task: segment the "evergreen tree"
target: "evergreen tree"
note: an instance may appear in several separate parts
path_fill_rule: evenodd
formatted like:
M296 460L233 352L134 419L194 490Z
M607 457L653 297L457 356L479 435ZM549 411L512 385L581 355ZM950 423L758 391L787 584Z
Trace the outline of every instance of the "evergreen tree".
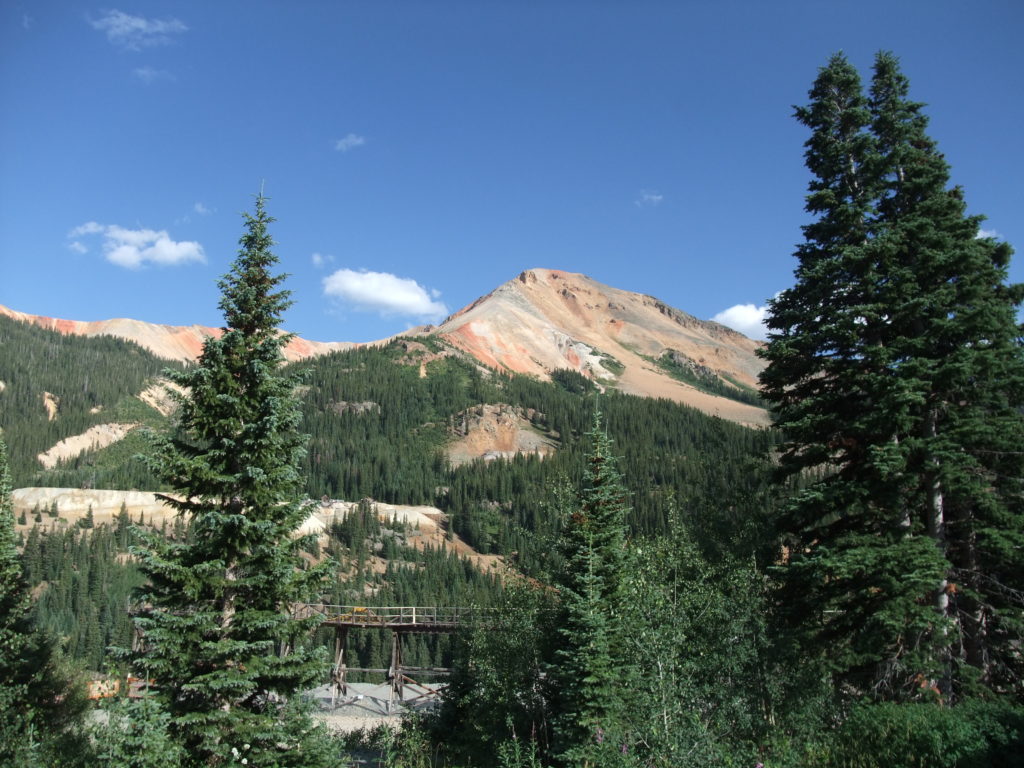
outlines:
M891 54L877 56L870 98L865 98L855 69L839 54L823 68L797 118L813 132L807 143L806 164L814 175L806 207L818 219L804 228L795 285L772 301L762 390L785 437L779 473L807 484L795 494L781 520L790 555L781 571L781 612L821 651L839 678L863 693L897 697L930 686L951 694L958 629L970 640L995 621L1007 631L1018 624L1020 609L1004 598L1020 570L1019 455L1009 447L1020 442L1023 369L1014 314L1020 289L1005 285L1009 248L977 237L979 218L966 216L960 190L948 188L948 166L924 132L927 122L920 105L907 100L907 83ZM955 580L969 581L959 612L948 602ZM993 566L981 563L978 546L991 547ZM962 660L993 676L968 649ZM967 605L975 630L961 623Z
M933 594L934 609L953 623L956 637L948 642L945 677L953 675L952 664L967 663L991 686L1020 685L1021 661L1013 646L1021 634L1022 601L1005 599L1024 588L1024 513L1019 492L1024 466L1019 450L1024 434L1024 367L1015 312L1024 294L1024 285L1006 285L1011 247L978 235L982 216L967 216L962 190L949 187L949 165L925 131L928 122L920 103L908 100L909 85L894 55L882 52L876 59L871 91L872 129L878 140L884 186L877 213L882 227L875 244L882 264L897 278L887 281L884 304L889 308L889 352L885 362L911 383L913 426L904 439L910 473L916 479L917 523L948 561L947 572Z
M587 458L583 488L564 523L560 546L564 564L556 580L561 602L554 659L557 684L554 746L565 765L580 766L605 765L609 755L616 753L626 737L620 728L622 699L618 692L625 687L620 609L625 589L625 518L629 508L628 496L611 451L611 445L598 414L590 433L591 451Z
M259 195L253 215L247 215L239 255L220 285L225 326L220 339L208 338L197 366L172 376L189 394L180 398L176 432L157 439L151 464L181 496L163 499L191 520L187 540L166 540L150 532L140 553L150 583L142 596L148 608L137 622L145 634L145 649L137 661L154 683L170 715L169 732L185 749L191 765L221 765L243 751L252 765L304 766L320 764L305 749L301 729L280 702L325 674L325 661L301 642L312 626L289 618L288 603L313 598L321 578L320 571L302 571L296 531L306 515L300 504L301 478L297 469L303 450L294 378L281 373L282 348L289 338L277 330L282 313L289 304L287 291L276 289L284 278L270 273L276 262L267 228L271 220Z
M122 501L116 520L115 534L118 548L123 549L127 549L129 541L129 536L131 529L131 521L127 509L126 502Z

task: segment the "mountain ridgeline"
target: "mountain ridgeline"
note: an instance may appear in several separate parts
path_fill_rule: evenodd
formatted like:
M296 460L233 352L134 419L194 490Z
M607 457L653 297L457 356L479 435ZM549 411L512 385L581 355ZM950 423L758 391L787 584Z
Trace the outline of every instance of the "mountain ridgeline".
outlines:
M739 423L763 426L769 419L755 392L756 382L764 363L755 354L760 344L716 322L700 320L651 296L613 288L582 274L531 268L451 316L438 326L424 326L408 330L402 336L419 339L434 338L448 345L451 350L486 367L503 372L525 373L546 380L557 370L572 369L601 385L629 394L666 398ZM91 322L64 320L22 313L0 306L0 315L70 335L93 337L110 335L133 341L162 358L186 363L196 360L205 337L220 335L220 329L197 326L168 326L123 319ZM365 344L308 341L294 336L283 351L287 360L296 361L336 351L384 345L395 337Z

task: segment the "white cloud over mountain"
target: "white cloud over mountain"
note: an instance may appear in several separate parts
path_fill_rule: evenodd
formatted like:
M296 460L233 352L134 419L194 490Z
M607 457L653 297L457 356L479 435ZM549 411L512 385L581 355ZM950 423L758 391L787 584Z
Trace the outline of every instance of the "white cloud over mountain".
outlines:
M767 329L764 323L768 313L768 307L750 304L738 304L716 314L712 319L753 339L764 340L767 336Z
M173 241L166 230L137 229L133 230L116 225L102 225L96 222L87 222L69 231L68 238L76 238L103 234L102 249L107 260L116 265L136 270L148 263L166 266L170 266L193 262L205 262L205 255L202 246L196 241ZM76 239L68 247L83 254L87 248L80 240Z
M398 315L436 322L448 315L449 311L445 304L437 300L440 295L438 291L425 289L412 279L400 277L392 274L362 270L339 269L322 280L325 296L337 299L360 311L375 312L383 316Z

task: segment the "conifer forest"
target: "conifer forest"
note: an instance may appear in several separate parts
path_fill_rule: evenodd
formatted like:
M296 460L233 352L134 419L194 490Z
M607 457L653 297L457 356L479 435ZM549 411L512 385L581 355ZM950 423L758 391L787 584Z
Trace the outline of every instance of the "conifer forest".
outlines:
M129 341L64 335L0 316L0 751L0 766L247 766L305 768L351 765L526 768L983 766L1024 767L1024 352L1018 317L1024 286L1009 284L1010 245L979 233L981 217L967 214L967 204L894 55L880 52L866 78L840 53L822 66L795 118L805 133L807 223L795 248L793 285L770 300L759 391L707 382L669 356L649 362L699 389L769 409L771 427L751 428L673 402L624 394L567 368L544 379L485 368L436 337L405 338L286 363L281 319L292 298L274 250L272 201L261 192L244 218L237 258L219 284L223 330L192 364L168 363ZM436 704L375 729L340 734L324 724L313 690L330 682L339 634L296 605L451 606L467 611L455 632L406 634L401 661L412 668L449 670ZM456 463L443 450L460 423L482 406L513 408L555 451ZM89 512L69 525L54 504L14 509L15 488L155 490L176 514L159 522L122 511L108 521ZM63 439L113 420L137 426L124 440L45 467L35 457ZM350 682L369 680L394 657L387 633L353 630L345 650ZM378 513L377 505L419 505L444 513L443 536L428 542L418 523ZM301 529L313 509L336 499L354 503L318 533ZM156 381L172 383L170 416L135 396ZM119 682L118 694L97 702L86 697L99 680ZM60 400L57 420L37 406L42 390Z

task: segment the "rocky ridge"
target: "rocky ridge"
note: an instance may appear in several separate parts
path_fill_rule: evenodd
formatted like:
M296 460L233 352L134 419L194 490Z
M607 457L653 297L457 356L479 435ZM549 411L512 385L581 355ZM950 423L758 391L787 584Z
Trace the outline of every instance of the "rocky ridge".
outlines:
M188 362L196 360L200 355L205 339L210 336L219 338L223 329L198 325L178 326L154 324L132 319L120 318L96 321L66 320L18 312L0 304L0 315L65 334L91 337L102 336L112 336L137 343L159 357L170 360ZM345 350L361 345L349 342L320 342L294 337L285 348L285 357L292 361L340 350Z
M580 274L544 269L530 269L445 320L433 332L490 367L546 377L559 368L575 369L602 385L612 385L629 394L668 398L734 421L760 426L769 423L764 409L708 393L670 376L655 363L666 353L690 360L695 368L754 389L763 364L756 354L759 343L718 323L701 320L669 306L654 297L613 288Z

